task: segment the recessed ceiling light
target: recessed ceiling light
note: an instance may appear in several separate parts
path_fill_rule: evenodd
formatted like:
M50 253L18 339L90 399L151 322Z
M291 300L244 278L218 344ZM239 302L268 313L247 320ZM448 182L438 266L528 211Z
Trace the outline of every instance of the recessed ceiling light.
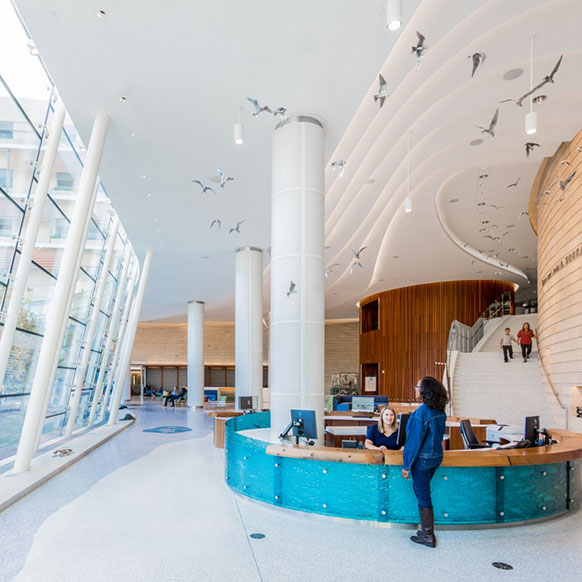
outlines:
M512 224L508 224L510 225L506 225L506 228L512 228L516 225Z
M383 282L386 280L384 279L379 279L379 282Z
M478 177L481 179L485 179L488 178L488 174L484 173L486 174L482 174Z
M400 257L397 255L395 255L391 258L395 259L399 259Z
M366 184L371 185L375 183L376 181L375 179L371 178L368 180L367 180Z
M151 196L151 193L147 193L147 197L151 198L152 194Z
M97 10L97 17L102 19L106 17L106 12L103 10Z
M481 202L477 204L479 207L487 205L486 204L485 202Z
M136 133L133 131L128 134L132 137L135 137Z
M459 202L459 198L453 198L448 201L451 203L455 203Z
M478 138L471 141L470 144L471 146L475 146L479 145L483 143L483 139Z
M542 103L543 102L547 99L547 95L540 95L538 96L533 98L533 103L538 104Z
M145 174L143 174L141 175L142 179L146 179L147 175Z
M154 222L157 222L158 220L157 216L156 218L155 216L153 219Z
M331 249L331 246L330 245L327 245L324 247L327 251L327 249Z
M483 219L482 224L489 224L489 221L488 220L484 220Z
M517 79L518 78L524 73L524 69L520 68L515 68L508 71L503 75L503 79L508 81Z
M127 101L127 97L123 96L120 97L120 102L124 103L125 102Z

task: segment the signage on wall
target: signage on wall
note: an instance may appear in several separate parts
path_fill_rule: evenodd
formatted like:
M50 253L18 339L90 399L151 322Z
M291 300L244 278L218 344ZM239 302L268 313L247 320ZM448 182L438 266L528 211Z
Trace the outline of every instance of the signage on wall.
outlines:
M370 375L369 375L365 377L364 392L376 392L376 376Z
M582 245L579 245L578 247L569 253L553 266L542 279L541 284L542 287L555 275L563 268L581 257L582 257Z

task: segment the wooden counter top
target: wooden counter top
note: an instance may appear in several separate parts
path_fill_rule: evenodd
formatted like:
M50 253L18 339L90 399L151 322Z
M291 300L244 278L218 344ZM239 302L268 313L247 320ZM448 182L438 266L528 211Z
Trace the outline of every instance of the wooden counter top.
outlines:
M563 462L582 458L582 434L572 432L559 429L548 429L552 436L559 443L554 445L524 449L484 449L445 451L442 466L447 467L504 466L517 465L531 465ZM351 463L402 465L402 451L388 451L383 455L380 451L372 450L362 450L315 446L273 444L268 447L266 451L269 455L327 461Z

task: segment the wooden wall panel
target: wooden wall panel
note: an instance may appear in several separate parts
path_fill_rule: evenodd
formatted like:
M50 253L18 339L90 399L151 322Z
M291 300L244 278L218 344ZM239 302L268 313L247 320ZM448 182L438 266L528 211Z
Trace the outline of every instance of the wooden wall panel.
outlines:
M570 408L570 421L574 430L582 430L582 421L575 418L575 406L582 405L582 322L582 154L579 150L582 146L582 129L571 142L562 143L551 158L546 158L540 167L530 195L530 215L534 211L535 220L531 220L538 232L538 346L550 378L563 404ZM565 180L574 172L575 176L563 191L556 180ZM548 395L552 395L549 383L542 373ZM561 421L564 413L555 410L556 420Z
M397 401L410 401L414 399L413 387L419 378L429 375L441 379L443 375L448 334L452 320L456 319L468 325L472 325L489 304L505 291L513 292L513 283L501 281L457 281L420 285L396 289L373 295L360 301L360 305L379 299L379 330L360 334L360 364L379 362L379 393Z

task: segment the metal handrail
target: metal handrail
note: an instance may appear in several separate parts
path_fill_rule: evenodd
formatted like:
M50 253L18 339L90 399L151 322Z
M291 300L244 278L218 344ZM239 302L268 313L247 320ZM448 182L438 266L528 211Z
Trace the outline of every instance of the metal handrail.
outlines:
M446 362L446 377L447 389L449 400L449 405L452 406L452 390L450 376L450 364L452 351L471 352L482 338L484 334L484 328L487 321L499 317L511 314L513 306L512 295L510 291L506 291L499 296L485 309L472 326L466 325L455 319L451 323L447 341Z

